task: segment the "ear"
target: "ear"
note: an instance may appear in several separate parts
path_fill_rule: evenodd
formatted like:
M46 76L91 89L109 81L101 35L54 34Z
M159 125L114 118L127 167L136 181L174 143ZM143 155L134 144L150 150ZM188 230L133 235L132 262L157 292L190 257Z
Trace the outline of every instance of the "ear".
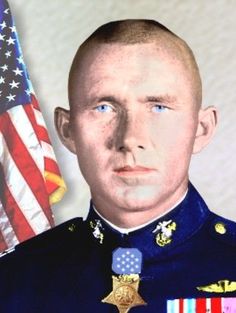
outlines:
M72 153L76 153L75 145L71 129L70 120L70 111L59 107L58 106L55 110L54 115L54 121L57 132L60 139L64 146L66 146Z
M218 113L215 107L211 106L204 109L200 109L198 119L198 125L195 140L193 149L193 153L197 153L201 151L210 141L214 134L216 127L218 119Z

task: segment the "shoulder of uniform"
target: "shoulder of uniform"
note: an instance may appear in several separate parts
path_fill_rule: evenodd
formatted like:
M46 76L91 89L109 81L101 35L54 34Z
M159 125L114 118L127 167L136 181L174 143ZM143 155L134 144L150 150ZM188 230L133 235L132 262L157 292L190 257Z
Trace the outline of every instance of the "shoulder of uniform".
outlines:
M234 246L236 246L236 222L220 216L212 212L211 217L211 218L208 225L210 234L212 236L218 240L227 244Z
M37 253L45 252L48 250L55 250L65 244L69 245L71 240L76 236L73 235L76 235L82 231L84 222L82 218L75 218L70 220L52 228L40 234L21 243L17 245L12 249L7 250L0 254L0 258L10 254L13 255L28 253L32 254Z

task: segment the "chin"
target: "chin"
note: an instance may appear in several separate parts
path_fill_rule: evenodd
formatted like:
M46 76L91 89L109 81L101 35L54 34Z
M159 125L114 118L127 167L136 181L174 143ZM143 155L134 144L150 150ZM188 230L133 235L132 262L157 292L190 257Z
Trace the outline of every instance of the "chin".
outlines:
M119 203L119 206L125 208L130 211L130 210L139 211L146 210L157 206L161 199L160 198L160 194L158 193L157 186L148 187L144 186L138 186L138 187L126 189L127 190L121 190L115 197Z

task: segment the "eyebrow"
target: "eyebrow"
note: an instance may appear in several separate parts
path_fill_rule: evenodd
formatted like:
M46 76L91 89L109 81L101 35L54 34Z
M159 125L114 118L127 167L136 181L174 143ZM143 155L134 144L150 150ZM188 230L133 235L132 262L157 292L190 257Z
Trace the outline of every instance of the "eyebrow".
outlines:
M118 103L119 102L115 97L111 96L105 96L100 98L94 99L97 100L98 102L102 102L105 101L103 102Z
M149 102L168 103L173 103L177 101L176 97L172 96L168 94L165 95L157 96L147 96L145 100Z
M165 103L169 104L174 103L177 101L177 98L168 94L163 94L165 95L155 96L147 96L141 99L141 102L152 102L161 103ZM109 102L113 104L119 104L120 102L120 100L113 96L104 96L100 97L94 97L93 101L96 102Z

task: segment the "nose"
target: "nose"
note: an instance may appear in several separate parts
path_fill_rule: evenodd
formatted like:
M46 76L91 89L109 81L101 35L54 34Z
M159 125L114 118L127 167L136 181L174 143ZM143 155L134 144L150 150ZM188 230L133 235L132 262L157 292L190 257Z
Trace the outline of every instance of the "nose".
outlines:
M122 151L131 151L137 149L141 149L145 150L148 141L148 137L147 126L142 116L129 112L130 113L127 112L123 113L119 120L119 124L118 124L115 136L116 136L116 144L117 150Z

